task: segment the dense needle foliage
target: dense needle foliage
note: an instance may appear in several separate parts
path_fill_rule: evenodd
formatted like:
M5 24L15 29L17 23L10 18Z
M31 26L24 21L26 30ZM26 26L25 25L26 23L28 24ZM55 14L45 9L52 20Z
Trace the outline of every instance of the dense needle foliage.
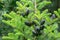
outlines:
M0 3L0 15L1 13L0 18L0 36L2 37L1 40L60 40L60 4L59 6L60 0L1 0Z

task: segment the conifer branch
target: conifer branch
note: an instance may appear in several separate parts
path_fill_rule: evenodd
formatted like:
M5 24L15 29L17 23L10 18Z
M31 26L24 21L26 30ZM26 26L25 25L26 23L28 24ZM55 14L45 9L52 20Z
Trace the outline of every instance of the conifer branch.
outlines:
M35 10L34 8L35 12L36 14L36 6L37 8L36 0L35 0L34 4Z

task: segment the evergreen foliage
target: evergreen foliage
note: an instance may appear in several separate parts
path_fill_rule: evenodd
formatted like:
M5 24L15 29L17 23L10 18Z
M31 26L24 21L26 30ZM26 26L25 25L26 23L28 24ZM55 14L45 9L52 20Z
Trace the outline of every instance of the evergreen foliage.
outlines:
M0 39L3 40L60 40L60 4L59 6L60 0L0 0Z

